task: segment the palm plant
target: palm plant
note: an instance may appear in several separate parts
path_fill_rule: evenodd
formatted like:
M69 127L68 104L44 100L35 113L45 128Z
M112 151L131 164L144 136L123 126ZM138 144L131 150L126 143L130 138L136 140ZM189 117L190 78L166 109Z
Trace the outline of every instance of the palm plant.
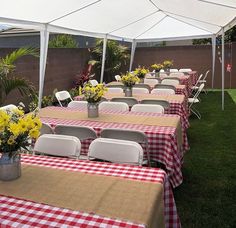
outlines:
M120 73L119 71L122 65L122 64L126 64L126 61L129 60L130 56L128 53L128 48L122 45L121 45L116 41L109 40L108 42L107 40L106 57L104 75L104 80L107 82L113 80L113 76L118 73ZM103 40L99 39L96 41L96 45L92 52L93 61L91 59L90 63L95 65L95 72L97 76L100 76L101 68L102 64L103 44Z
M21 48L17 50L16 50L9 54L4 57L6 58L0 58L0 106L3 105L4 101L9 93L16 89L19 91L22 96L31 94L36 92L35 91L33 86L30 82L23 78L20 78L14 75L14 73L16 66L14 65L15 61L19 59L21 57L28 55L38 56L38 55L37 51L33 48Z

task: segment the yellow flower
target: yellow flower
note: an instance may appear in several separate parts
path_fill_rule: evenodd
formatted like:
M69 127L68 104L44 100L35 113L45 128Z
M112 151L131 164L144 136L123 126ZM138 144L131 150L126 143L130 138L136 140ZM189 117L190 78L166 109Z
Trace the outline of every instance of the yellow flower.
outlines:
M34 128L29 131L29 136L32 138L37 139L39 137L40 133L40 132L38 128Z
M10 123L9 126L9 128L8 128L11 133L16 137L20 134L20 129L18 124L14 123Z
M15 139L14 136L10 136L7 142L8 145L13 145L15 143Z
M23 133L27 131L28 129L27 121L24 120L26 119L19 119L18 124L19 129L20 133Z
M10 116L8 115L6 111L0 111L0 126L4 127L7 126L10 120Z
M11 111L13 112L19 116L23 116L24 114L24 112L20 106L20 108L16 108Z
M39 129L42 127L42 123L38 117L34 117L36 118L32 119L33 122L35 127Z

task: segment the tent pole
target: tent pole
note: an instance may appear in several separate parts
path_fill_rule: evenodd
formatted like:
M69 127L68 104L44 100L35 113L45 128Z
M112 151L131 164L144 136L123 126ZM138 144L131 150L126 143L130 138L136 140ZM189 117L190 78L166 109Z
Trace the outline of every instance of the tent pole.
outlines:
M48 30L47 32L47 27L44 29L46 30L40 31L40 63L39 80L39 90L38 103L38 107L41 108L41 105L43 94L44 80L45 76L46 64L48 48L49 34Z
M214 84L215 72L215 59L216 45L216 35L213 35L212 40L212 89L214 88Z
M100 83L103 83L104 71L105 66L106 52L107 40L107 36L106 36L103 41L103 48L102 63L101 72Z
M131 72L133 63L134 57L136 46L136 41L134 40L133 39L131 51L130 63L129 72Z
M224 70L225 62L225 56L224 41L224 36L225 36L224 32L224 28L222 28L222 110L224 110L224 90L225 74L225 68Z

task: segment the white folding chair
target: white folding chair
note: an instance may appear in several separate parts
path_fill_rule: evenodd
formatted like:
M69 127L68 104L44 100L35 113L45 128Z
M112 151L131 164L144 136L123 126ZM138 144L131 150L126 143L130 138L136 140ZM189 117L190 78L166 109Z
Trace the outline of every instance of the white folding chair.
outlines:
M150 78L144 78L144 83L150 85L152 87L159 83L158 79L152 78L154 79Z
M125 103L130 107L131 107L136 104L138 104L138 100L134 98L130 97L115 97L113 98L109 101L114 102L121 102Z
M54 130L53 129L49 124L43 123L42 122L42 126L40 130L40 135L49 134L54 134Z
M140 104L149 104L156 105L160 105L165 109L163 110L168 110L170 108L170 104L169 102L165 100L151 99L144 99L140 101Z
M170 69L170 73L177 72L179 72L178 69Z
M163 73L165 72L164 69L161 69L160 72Z
M101 132L101 137L104 138L108 138L126 140L133 141L138 143L142 145L144 144L145 146L145 151L147 154L148 164L150 165L150 159L148 143L148 137L144 133L140 131L124 129L109 128L107 129L103 129ZM143 164L147 163L145 160L143 163Z
M201 119L201 115L199 111L195 108L194 109L193 105L200 102L199 97L200 94L204 87L204 83L202 83L199 87L198 91L196 93L193 98L188 98L189 110L193 113L199 118L197 119Z
M199 80L199 84L204 83L205 84L207 82L206 79L210 71L211 70L207 70L203 78L204 79ZM207 94L207 90L204 88L203 90L205 93L206 94Z
M199 85L198 87L200 81L203 76L203 74L201 74L198 79L194 86L191 87L192 90L195 91L199 89Z
M88 102L86 101L72 101L68 104L68 108L75 108L83 110L85 110L87 107Z
M119 75L115 75L115 78L117 82L121 81L121 76Z
M136 142L129 141L125 140L112 139L106 138L97 138L90 144L89 149L88 155L89 159L94 159L94 158L106 161L117 163L121 163L128 164L137 165L141 166L143 162L143 150L141 146Z
M172 85L179 85L180 84L179 79L168 79L166 78L162 80L161 83L161 84Z
M149 92L151 89L150 85L148 84L143 83L139 83L137 84L136 84L132 87L135 88L144 88L148 89Z
M184 76L184 73L182 72L174 72L170 73L171 74L167 77L180 77Z
M151 104L138 104L134 105L131 109L132 112L139 112L154 113L159 113L163 114L164 113L164 109L161 105Z
M143 88L133 87L132 90L133 94L149 94L149 90L147 88Z
M180 71L178 72L184 72L182 73L187 72L191 72L193 70L189 68L183 68L178 70Z
M17 109L17 106L13 105L14 104L10 104L5 106L0 107L0 110L9 111L11 112L12 110Z
M33 152L36 153L66 157L73 157L78 158L80 154L81 149L81 145L80 141L77 137L64 135L48 134L44 134L38 138L34 146Z
M166 88L156 88L152 90L151 93L152 94L167 94L174 95L175 94L175 90Z
M91 82L89 83L93 86L97 86L99 84L97 80L93 79L88 81Z
M55 93L56 98L62 108L63 106L61 102L62 101L66 101L67 99L71 101L72 101L72 99L70 93L68 91L64 90L65 91L59 91Z
M117 86L117 88L115 87L109 88L108 86L107 91L109 93L123 93L123 89L122 88L118 88Z
M99 110L102 111L129 111L129 107L126 103L122 102L121 102L106 101L102 102L99 105Z

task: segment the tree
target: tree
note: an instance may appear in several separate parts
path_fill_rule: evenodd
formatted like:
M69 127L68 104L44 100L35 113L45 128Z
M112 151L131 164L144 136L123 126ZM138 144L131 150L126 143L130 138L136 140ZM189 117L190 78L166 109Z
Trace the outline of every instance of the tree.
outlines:
M120 73L119 71L122 65L122 64L126 64L126 61L129 60L130 56L128 53L128 48L122 45L121 45L116 41L109 40L107 42L106 57L104 75L104 80L107 82L112 81L115 74ZM92 58L94 59L89 62L90 64L94 64L95 68L95 74L100 77L101 68L102 64L103 44L103 40L99 39L96 41L96 45L95 47L92 51Z
M0 107L4 102L8 94L14 90L18 90L22 96L31 94L36 92L35 91L33 85L25 79L24 78L20 78L14 75L15 68L16 66L14 65L15 61L19 59L21 57L28 55L38 56L38 54L36 50L32 48L21 48L9 54L4 58L0 58Z
M63 34L62 35L58 35L52 38L49 42L49 48L76 48L78 47L78 43L76 41L71 35Z

